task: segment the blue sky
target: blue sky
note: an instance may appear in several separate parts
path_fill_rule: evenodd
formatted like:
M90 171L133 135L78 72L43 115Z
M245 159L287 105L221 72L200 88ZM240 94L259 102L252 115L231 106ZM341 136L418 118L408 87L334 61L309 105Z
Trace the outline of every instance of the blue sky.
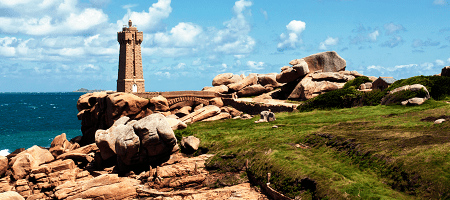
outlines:
M397 79L420 75L438 74L444 66L450 65L450 8L448 0L323 0L295 1L241 0L237 1L225 0L216 1L206 0L178 1L162 0L121 1L113 0L0 0L0 92L47 92L70 91L82 88L116 90L119 49L117 34L130 18L140 31L145 32L142 47L144 74L147 91L202 90L203 86L211 86L212 79L218 74L227 72L239 74L280 72L280 67L288 65L289 61L323 51L335 51L347 61L347 70L355 70L365 75L376 76L392 76Z

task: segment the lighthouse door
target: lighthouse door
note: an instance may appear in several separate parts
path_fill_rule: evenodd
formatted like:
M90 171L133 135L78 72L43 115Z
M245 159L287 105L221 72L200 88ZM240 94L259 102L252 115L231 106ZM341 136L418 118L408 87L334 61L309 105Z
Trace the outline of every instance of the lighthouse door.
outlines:
M132 87L132 92L135 93L137 92L137 86L135 83Z

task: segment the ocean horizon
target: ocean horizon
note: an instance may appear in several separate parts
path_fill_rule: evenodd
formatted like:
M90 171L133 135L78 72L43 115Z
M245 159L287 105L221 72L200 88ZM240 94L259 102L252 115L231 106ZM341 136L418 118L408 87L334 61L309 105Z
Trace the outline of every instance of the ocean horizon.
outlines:
M78 98L85 93L77 92L0 92L0 155L5 156L19 148L29 148L35 145L45 147L49 147L55 136L66 133L68 141L74 137L81 135L81 122L77 118L78 111L76 107Z

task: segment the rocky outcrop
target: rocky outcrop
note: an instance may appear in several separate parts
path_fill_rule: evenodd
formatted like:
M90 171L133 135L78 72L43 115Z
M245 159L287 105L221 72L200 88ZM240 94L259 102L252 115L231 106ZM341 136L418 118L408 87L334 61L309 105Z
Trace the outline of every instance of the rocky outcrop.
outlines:
M279 83L278 83L276 79L277 75L277 73L271 73L267 74L259 74L257 75L258 79L258 81L257 83L263 86L269 86L273 88L279 87L283 85Z
M243 79L241 76L230 73L223 73L225 74L220 74L215 77L212 82L213 87L214 86L227 85L239 82L240 81Z
M126 93L115 93L109 94L102 92L97 93L88 93L80 97L77 103L77 107L79 112L77 116L79 120L82 120L82 125L81 130L83 135L79 145L87 145L95 142L95 132L99 129L105 130L112 126L116 120L123 116L127 116L133 119L140 119L153 113L152 108L154 111L155 105L150 103L148 99L141 98L132 94Z
M134 165L145 163L147 164L166 156L178 150L177 142L172 127L164 116L158 113L155 113L137 121L127 121L130 119L125 116L120 119L108 130L98 130L96 133L96 143L100 151L101 156L104 161L117 154L117 162L120 170L123 171Z
M250 74L242 80L238 82L234 83L228 85L228 88L234 91L238 91L244 88L244 87L252 85L257 84L258 80L258 76L257 78L256 74Z
M290 99L296 99L307 100L324 93L342 88L345 84L345 80L351 80L355 77L348 75L343 75L339 73L314 73L308 75L300 81L288 97ZM333 82L337 80L340 82ZM342 79L336 79L340 77Z
M310 72L313 72L321 70L323 72L335 72L344 71L346 66L346 61L341 57L334 51L329 51L327 52L323 52L311 55L301 59L297 59L290 62L290 64L294 66L300 64L305 66L304 61L307 65Z

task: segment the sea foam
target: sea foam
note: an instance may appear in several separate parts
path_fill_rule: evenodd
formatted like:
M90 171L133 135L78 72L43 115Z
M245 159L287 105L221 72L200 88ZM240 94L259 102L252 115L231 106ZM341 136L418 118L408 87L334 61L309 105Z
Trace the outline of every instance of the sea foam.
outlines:
M10 154L9 150L7 149L3 149L5 150L0 150L0 156L6 156Z

